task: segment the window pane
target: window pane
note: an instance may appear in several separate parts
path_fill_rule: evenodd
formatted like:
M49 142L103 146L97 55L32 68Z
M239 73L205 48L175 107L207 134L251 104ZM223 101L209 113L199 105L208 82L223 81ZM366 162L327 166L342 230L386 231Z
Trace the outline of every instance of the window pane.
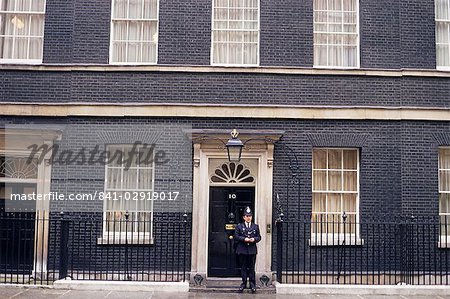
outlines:
M355 150L343 150L343 159L344 169L351 170L356 170L357 168L357 151Z
M116 62L126 62L126 43L124 42L114 42L113 45L113 61Z
M329 171L328 174L328 180L329 178L328 185L328 190L331 191L342 191L342 172L340 171Z
M356 212L356 194L344 194L343 197L343 211L345 211L347 213L351 213Z
M450 59L449 55L450 47L447 45L438 45L436 46L437 50L437 66L446 67L446 66L450 66Z
M137 169L124 169L123 172L123 188L126 189L136 189L138 188L137 183Z
M439 191L450 191L450 170L443 170L439 171L439 180L440 178L439 187Z
M44 12L45 10L45 0L32 0L31 7L31 11L36 12Z
M114 10L113 17L116 18L127 18L128 10L127 8L128 0L114 0Z
M449 213L450 215L450 193L441 193L439 197L439 213ZM448 220L450 220L449 218Z
M157 0L144 0L144 7L143 18L148 19L157 19Z
M152 173L153 173L152 169L140 169L139 172L139 184L138 189L152 189Z
M357 172L355 171L346 171L343 173L344 185L344 191L357 191Z
M439 168L441 169L445 169L450 170L450 149L439 149Z
M326 212L326 194L324 193L313 193L312 212Z
M141 19L143 15L142 14L143 7L142 6L142 0L128 0L129 2L129 13L128 18L131 19Z
M316 169L326 169L327 167L327 151L323 149L314 149L313 152L313 168Z
M327 177L327 172L325 171L313 171L313 190L316 191L326 191L327 189L326 185Z
M29 41L29 59L39 59L43 58L41 56L43 46L42 42L42 38L30 38Z
M450 18L449 13L449 1L447 0L435 0L436 6L436 18L439 19L443 20L447 20Z
M342 151L340 150L328 150L328 169L342 169Z
M341 212L341 195L339 194L328 194L327 199L327 212Z
M30 35L33 36L38 37L42 37L44 33L43 31L44 29L44 16L42 15L31 15L30 18L31 23L28 22L30 27Z
M14 47L13 56L16 59L27 59L28 45L28 38L16 38Z
M107 182L106 187L109 189L121 189L121 169L119 168L108 168L107 173Z

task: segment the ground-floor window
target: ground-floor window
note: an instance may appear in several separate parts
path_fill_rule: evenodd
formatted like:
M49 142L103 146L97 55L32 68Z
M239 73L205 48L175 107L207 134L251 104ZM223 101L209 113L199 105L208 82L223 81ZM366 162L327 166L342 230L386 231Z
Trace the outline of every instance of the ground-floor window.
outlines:
M105 185L104 216L104 237L115 238L119 235L122 239L126 237L129 241L138 238L137 242L142 242L151 239L152 233L153 206L154 176L154 148L149 145L107 145L108 160L106 164Z
M450 146L445 148L440 148L439 151L439 204L440 228L441 242L448 243L450 242Z
M312 173L312 225L311 230L312 234L319 234L323 242L336 243L340 235L343 240L344 235L351 236L354 240L358 233L358 229L359 183L359 150L351 148L313 148Z

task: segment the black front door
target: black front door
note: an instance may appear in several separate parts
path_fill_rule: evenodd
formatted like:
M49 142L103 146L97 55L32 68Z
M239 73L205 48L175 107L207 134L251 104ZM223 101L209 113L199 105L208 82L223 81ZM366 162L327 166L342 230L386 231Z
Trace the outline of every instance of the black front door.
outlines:
M33 269L34 241L35 233L35 208L36 204L34 200L21 200L17 202L11 202L11 194L25 195L29 194L36 193L36 184L30 183L0 183L0 273L30 274Z
M208 276L219 277L235 277L240 276L237 260L233 246L234 241L230 236L232 237L234 225L242 221L243 212L246 206L250 206L254 211L254 187L210 187L210 194L209 223L209 238L208 261Z

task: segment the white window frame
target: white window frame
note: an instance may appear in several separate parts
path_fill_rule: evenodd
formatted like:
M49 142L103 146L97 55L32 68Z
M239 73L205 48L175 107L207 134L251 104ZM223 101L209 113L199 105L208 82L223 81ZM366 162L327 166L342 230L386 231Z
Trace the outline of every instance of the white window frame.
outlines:
M439 238L440 238L439 242L438 247L443 248L450 248L450 230L448 230L446 235L441 233L440 229L439 231ZM439 161L438 164L438 187L439 199L440 201L440 195L443 194L450 194L450 191L442 191L440 188L441 178L441 174L440 176L441 171L450 171L450 169L448 169L440 168ZM450 225L450 213L442 213L439 209L439 226L446 225L441 223L441 217L443 216L447 218L447 224ZM450 147L439 147L438 154L438 162L440 159L440 150L450 150ZM440 206L440 202L439 201L439 206Z
M347 147L342 148L338 147L314 147L312 153L316 149L326 150L327 154L326 169L320 169L314 168L314 155L312 155L311 164L311 196L315 193L338 194L356 194L356 203L355 212L349 212L345 211L347 215L355 215L355 223L351 223L355 226L355 233L336 233L332 232L318 233L313 232L312 227L314 225L311 219L311 233L309 243L310 246L334 246L339 245L348 246L363 245L365 241L360 238L360 216L359 212L360 194L360 149ZM343 186L341 191L318 190L314 190L313 180L314 182L314 171L327 171L327 190L328 188L328 171L337 171L344 172L343 164L345 159L341 159L342 167L341 169L328 169L328 150L338 150L342 151L347 150L356 151L357 159L357 191L343 191ZM329 213L326 207L324 212L314 212L313 210L311 215L315 214L320 215L337 215L337 213ZM326 200L324 205L328 206L328 200ZM344 180L342 180L340 184L344 184ZM339 226L343 226L342 222ZM346 243L343 243L344 239Z
M111 0L111 11L110 34L110 39L109 62L110 65L155 65L158 63L159 43L159 18L160 0L157 0L157 10L156 19L128 19L130 18L122 19L114 19L114 8L115 0ZM155 62L113 62L113 53L114 49L113 45L114 39L114 22L119 20L126 21L134 20L141 21L156 21L157 24L156 29L156 33L157 37L156 46ZM129 2L128 4L128 10L129 8Z
M260 13L261 11L260 0L256 0L258 1L257 6L258 4L258 26L257 30L244 30L228 29L228 31L257 31L258 33L257 60L256 64L242 64L220 63L214 63L214 37L216 31L218 31L214 29L214 24L215 0L212 0L212 4L211 27L211 36L210 57L210 61L212 66L238 67L256 67L260 65L260 48L261 30Z
M97 240L97 243L101 245L116 245L128 243L129 244L154 244L153 231L153 227L154 207L153 200L149 199L150 204L150 211L141 211L145 213L150 213L150 218L148 231L138 233L133 230L133 233L124 231L123 232L107 231L107 213L116 211L107 211L107 200L103 200L103 222L102 237ZM153 193L155 184L155 150L153 147L152 160L152 185L150 189L126 189L122 188L116 189L108 188L108 171L109 167L108 163L105 163L104 195L108 192L149 192ZM110 148L122 147L122 154L125 148L132 148L134 144L108 144L105 151L110 152ZM115 168L121 168L121 178L123 178L123 172L125 167L112 167ZM140 211L131 211L129 213L131 218L133 212L142 212ZM136 149L142 148L142 145L138 145ZM120 220L116 222L119 223L125 220ZM139 174L135 179L139 180ZM129 218L130 223L134 219ZM124 213L127 211L117 211ZM135 166L139 169L139 165Z
M361 52L360 54L361 49L360 30L360 5L359 0L355 0L356 2L356 24L357 46L357 59L356 57L357 62L356 66L339 66L319 65L315 65L314 60L314 56L313 59L313 68L322 69L358 69L360 68ZM314 35L316 33L313 29L313 55L315 50ZM315 10L313 7L313 27L314 29L314 14ZM327 62L329 58L327 52Z
M4 11L0 10L0 14L16 14L21 15L19 14L26 15L43 15L43 24L42 33L43 31L42 38L42 48L40 49L41 53L41 59L5 59L0 57L0 64L29 64L31 65L42 64L43 60L44 36L45 38L45 24L46 4L46 0L44 0L44 8L43 12L27 11ZM41 36L31 36L29 31L27 37L28 38L37 38ZM13 35L14 41L19 35ZM27 55L29 58L29 47L28 49ZM28 39L28 44L30 42ZM5 35L1 35L4 37ZM30 4L31 6L31 1Z
M437 24L440 23L447 23L447 32L449 36L448 37L448 43L449 49L447 54L450 62L450 2L448 8L448 13L449 19L445 20L446 19L438 19L437 16L437 4L435 0L435 27L436 33L435 31L436 53L436 69L439 70L446 71L450 71L450 65L448 66L442 66L438 65L437 56L437 47L438 43L437 38L437 32L438 28Z

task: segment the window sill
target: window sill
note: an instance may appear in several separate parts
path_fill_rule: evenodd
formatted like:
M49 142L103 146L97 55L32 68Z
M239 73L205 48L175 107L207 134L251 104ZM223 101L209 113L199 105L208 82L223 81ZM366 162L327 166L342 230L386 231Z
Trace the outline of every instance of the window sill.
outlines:
M364 239L359 238L354 235L345 235L341 234L337 235L330 234L332 235L312 235L308 241L309 246L314 247L338 246L363 246L365 242L364 243Z
M139 238L136 236L125 238L125 236L111 235L109 236L104 236L97 239L97 245L104 245L108 246L121 245L150 245L154 244L154 238L150 238L150 236L139 236Z
M450 247L450 236L440 236L440 239L437 245L438 245L438 248L445 249L449 249Z
M28 59L0 59L0 64L4 64L19 65L40 65L42 64L42 60Z

